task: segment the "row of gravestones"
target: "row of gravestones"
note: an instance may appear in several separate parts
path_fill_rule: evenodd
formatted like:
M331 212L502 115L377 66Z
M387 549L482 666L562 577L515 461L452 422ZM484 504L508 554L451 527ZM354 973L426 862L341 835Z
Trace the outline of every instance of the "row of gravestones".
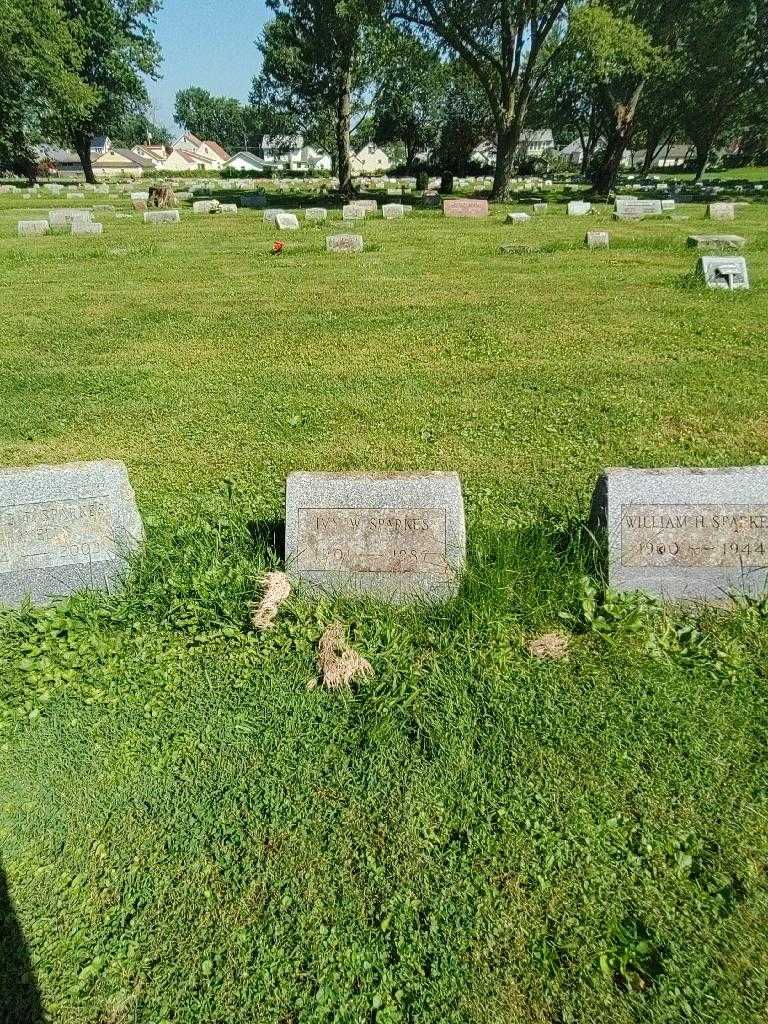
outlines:
M287 572L312 592L371 595L391 601L448 599L457 593L466 560L466 530L461 483L456 473L361 473L297 472L288 476L286 491L285 563ZM722 605L735 595L764 595L768 586L768 466L721 469L612 469L603 474L594 490L592 524L607 534L609 585L619 591L642 591L668 600L693 600ZM125 465L107 461L0 470L0 603L17 606L27 599L41 605L84 589L112 589L125 578L131 556L143 543L143 527Z

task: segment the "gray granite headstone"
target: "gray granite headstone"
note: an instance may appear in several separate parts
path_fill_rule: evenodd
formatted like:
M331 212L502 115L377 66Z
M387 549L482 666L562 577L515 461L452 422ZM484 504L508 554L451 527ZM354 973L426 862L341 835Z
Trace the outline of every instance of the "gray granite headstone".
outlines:
M219 214L230 215L234 215L238 213L239 208L236 203L225 203L219 205L217 211Z
M547 212L548 208L548 203L544 202L534 202L532 207L535 213L543 213Z
M26 220L24 221L19 221L17 227L19 235L32 235L47 234L50 230L50 225L48 220Z
M180 222L180 212L177 210L155 210L144 212L143 218L146 223L156 223L163 224Z
M364 219L366 215L366 210L357 204L348 204L343 206L342 211L342 219L345 221L351 221Z
M448 599L456 593L466 556L466 537L463 500L459 476L454 473L354 473L296 472L289 475L286 488L286 570L315 591L343 594L367 594L391 601Z
M640 220L649 216L659 216L663 212L661 200L652 199L640 199L630 196L617 196L615 200L614 218L618 220Z
M588 214L591 212L592 206L590 202L571 200L567 206L567 212L569 216L583 216Z
M280 213L276 216L275 221L276 227L280 230L299 230L300 225L298 219L294 214L285 212L287 213Z
M193 214L209 214L217 211L220 204L218 200L198 200L193 202L192 207Z
M713 249L742 249L746 243L746 239L741 236L730 234L708 234L706 235L690 235L687 240L687 245L700 250Z
M608 469L599 480L593 500L593 524L607 531L609 562L609 586L618 591L642 591L668 599L696 600L717 604L725 603L731 594L762 595L768 585L768 466L719 469Z
M264 222L274 224L276 223L277 215L288 212L280 208L264 209L263 218Z
M393 219L400 219L404 217L406 212L406 209L404 205L400 203L388 203L382 205L382 212L383 218L388 220Z
M362 252L364 248L364 241L362 236L354 234L339 234L326 237L326 249L330 252Z
M735 204L727 202L716 202L708 204L708 215L709 219L718 220L727 220L731 221L735 219Z
M750 289L747 267L744 257L728 256L703 256L699 258L697 273L704 281L708 288L733 290L738 289Z
M352 204L366 211L366 213L376 213L378 210L378 201L374 199L358 199Z
M328 212L326 208L322 207L314 207L305 209L305 220L310 221L318 222L327 220Z
M607 231L594 230L586 232L585 240L586 246L590 249L609 248L610 244L610 237Z
M140 545L143 537L142 525L125 465L119 462L99 462L0 469L0 604L18 605L27 596L36 604L44 604L82 589L109 589L120 582L126 570L126 556Z
M516 224L522 224L527 222L531 219L529 214L522 212L512 212L507 215L506 220L507 223Z
M51 226L56 227L64 227L72 224L73 220L85 220L89 221L93 218L90 209L84 208L58 208L49 212L48 220Z

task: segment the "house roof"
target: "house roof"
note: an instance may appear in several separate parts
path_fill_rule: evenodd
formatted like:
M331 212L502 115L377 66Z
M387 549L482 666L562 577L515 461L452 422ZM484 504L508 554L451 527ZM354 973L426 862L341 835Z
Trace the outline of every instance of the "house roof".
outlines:
M76 152L71 150L47 144L42 144L34 150L35 154L38 159L47 159L58 165L80 165L80 159Z
M262 169L266 166L264 160L260 157L248 151L240 151L230 158L228 159L227 163L232 164L236 159L250 164L258 169Z
M208 140L204 140L202 144L206 146L219 156L225 162L229 160L229 154L216 142Z
M214 167L217 163L216 159L207 156L201 153L193 152L183 149L177 149L175 152L192 165L197 165L201 163Z
M154 165L152 160L148 158L135 153L129 149L121 148L116 148L111 152L118 155L127 161L135 165L145 168L152 168ZM103 156L111 155L108 153Z
M554 144L552 129L546 128L544 129L529 129L521 131L521 142L528 143L532 143L537 142Z
M99 135L91 138L91 148L105 149L110 141L108 135Z
M282 151L301 149L304 144L303 136L299 135L293 136L272 136L266 135L262 138L261 149L268 150L274 149Z
M182 134L176 142L180 142L185 140L189 142L194 146L201 146L203 142L190 132L186 131Z

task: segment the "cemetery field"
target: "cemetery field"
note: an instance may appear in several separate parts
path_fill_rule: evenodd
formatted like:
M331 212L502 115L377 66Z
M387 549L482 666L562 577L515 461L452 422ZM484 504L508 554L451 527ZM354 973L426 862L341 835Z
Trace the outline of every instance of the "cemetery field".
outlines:
M674 610L604 592L601 553L586 524L592 487L605 466L754 466L768 461L768 204L739 205L734 224L705 221L703 205L678 205L676 217L617 224L603 205L587 217L567 217L559 195L526 224L504 224L506 213L530 206L493 207L487 220L455 220L418 208L403 221L319 225L281 234L254 211L198 217L185 205L178 226L106 217L101 237L16 237L16 223L78 201L0 196L0 464L7 466L115 458L127 463L148 539L124 593L0 615L0 993L0 1023L42 1020L37 1005L65 1024L253 1021L265 1024L540 1024L704 1022L758 1024L768 1013L768 752L768 599L732 612ZM294 469L457 470L464 485L470 565L460 598L443 607L398 608L291 596L269 633L250 630L247 609L265 569L279 567L284 477ZM714 231L744 235L752 290L707 292L691 278L697 257L686 236ZM335 618L375 671L347 694L314 687L316 641ZM525 644L552 629L569 634L568 658L538 661ZM359 255L325 253L325 236L343 229L364 235L366 250ZM586 229L607 228L611 250L585 250ZM12 942L3 873L24 945ZM283 194L274 204L295 210L299 201ZM103 199L128 213L125 197Z

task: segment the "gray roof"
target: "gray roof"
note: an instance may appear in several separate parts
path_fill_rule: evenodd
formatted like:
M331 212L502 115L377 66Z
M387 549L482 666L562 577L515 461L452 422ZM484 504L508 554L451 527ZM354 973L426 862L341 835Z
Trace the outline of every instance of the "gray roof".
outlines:
M154 168L154 162L148 158L142 156L129 149L123 148L115 148L113 152L122 156L133 163L143 168Z
M231 157L230 157L227 163L231 163L236 159L240 159L250 163L257 167L263 168L265 165L265 161L257 155L248 151L240 151Z
M35 156L39 159L47 159L58 165L80 165L80 159L77 153L71 150L47 143L44 143L34 149Z
M521 142L528 143L539 142L554 145L554 140L552 130L548 128L543 129L537 129L523 130L521 134Z

